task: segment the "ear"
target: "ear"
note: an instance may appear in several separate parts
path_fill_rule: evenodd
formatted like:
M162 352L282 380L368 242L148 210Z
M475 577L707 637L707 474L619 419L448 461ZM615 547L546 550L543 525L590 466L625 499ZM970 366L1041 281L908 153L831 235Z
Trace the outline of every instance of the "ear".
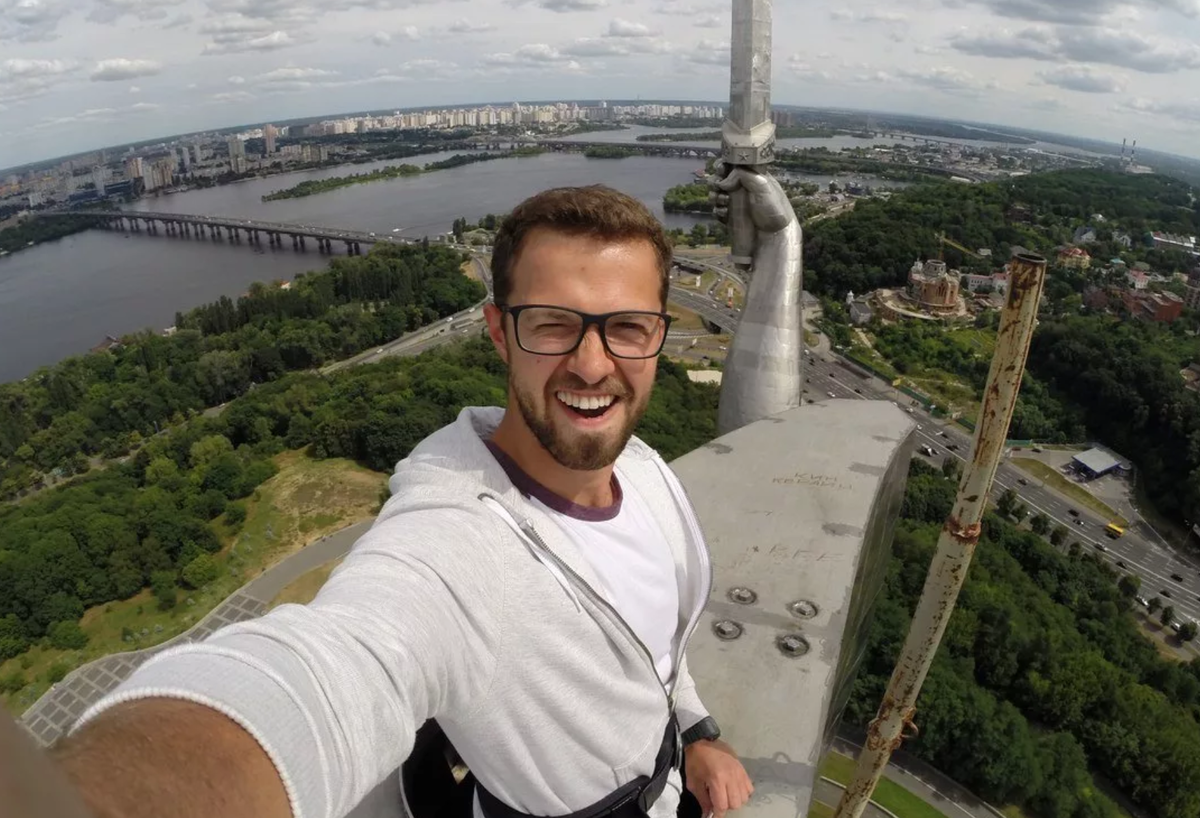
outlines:
M508 343L505 328L505 314L493 303L484 305L484 316L487 323L489 336L500 358L507 364L509 363Z

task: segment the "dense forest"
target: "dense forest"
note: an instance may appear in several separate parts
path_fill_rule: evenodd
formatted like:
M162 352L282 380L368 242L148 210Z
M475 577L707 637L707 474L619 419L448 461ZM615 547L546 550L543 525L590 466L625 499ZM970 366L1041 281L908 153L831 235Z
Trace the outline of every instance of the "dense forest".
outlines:
M50 218L29 218L14 226L0 230L0 251L10 253L24 248L32 244L36 244L60 238L95 227L98 222L94 217L81 215Z
M921 732L904 746L990 801L1019 804L1038 818L1105 818L1118 815L1113 804L1096 790L1087 768L1101 773L1147 813L1158 818L1195 818L1200 806L1200 660L1183 665L1162 659L1140 632L1129 610L1138 585L1133 580L1118 582L1106 564L1073 545L1062 552L993 513L988 515L968 578L920 698L915 720ZM867 657L855 683L846 721L865 727L875 713L906 634L943 522L953 503L955 483L922 462L913 462L885 591L871 626Z
M0 506L0 662L19 654L40 638L60 647L78 647L83 634L76 623L87 607L129 597L149 585L162 607L175 605L177 586L194 587L212 579L212 554L221 544L210 522L218 518L229 528L236 528L246 512L238 501L275 472L269 457L286 449L307 448L313 457L350 457L386 473L424 437L453 420L464 405L503 405L506 392L505 367L486 338L479 337L413 358L392 358L374 365L349 368L328 377L310 373L292 373L232 401L219 416L199 416L146 442L135 455L19 504ZM660 361L654 395L636 432L671 459L715 437L717 389L690 381L684 369L664 359Z
M1069 241L1074 229L1101 213L1105 218L1096 254L1119 251L1128 261L1147 260L1164 272L1190 269L1194 261L1147 247L1144 238L1152 229L1194 235L1200 232L1200 207L1187 184L1162 176L1136 176L1090 170L1031 175L1003 183L976 185L943 184L919 186L882 200L862 200L851 214L814 225L806 234L805 287L831 297L902 284L914 259L937 256L936 232L941 231L968 247L990 248L994 259L1007 259L1015 245L1052 255L1054 247ZM1182 520L1200 520L1200 398L1185 388L1178 372L1200 358L1194 315L1166 327L1094 313L1083 307L1081 292L1096 283L1098 274L1054 269L1047 280L1046 297L1011 430L1013 438L1063 442L1101 441L1133 460L1146 495L1159 510ZM925 365L955 374L982 391L989 362L954 344L939 327L905 324L874 327L878 350L902 373ZM965 269L990 267L947 247L947 262ZM1135 239L1130 250L1110 242L1117 228Z
M181 422L189 414L225 402L290 370L309 369L362 351L477 303L487 292L482 284L461 275L462 254L446 247L378 246L365 256L334 259L327 271L298 276L289 290L255 283L237 302L227 297L176 316L177 331L170 338L147 332L124 338L117 349L71 358L18 382L0 385L0 497L7 498L39 484L48 472L86 472L89 456L116 457L166 426Z
M1069 241L1075 228L1090 221L1092 214L1103 214L1108 223L1115 223L1141 244L1147 232L1157 230L1194 235L1200 233L1200 201L1192 200L1190 186L1167 177L1127 175L1097 170L1081 170L1028 175L1004 182L971 185L948 183L918 185L885 199L860 200L852 213L811 226L805 237L805 287L811 291L840 298L849 290L859 293L903 283L914 260L938 256L937 232L970 248L989 248L994 258L1006 260L1015 246L1046 253ZM946 248L946 261L953 266L969 270L973 264L954 248ZM1162 266L1187 264L1182 255L1160 254Z

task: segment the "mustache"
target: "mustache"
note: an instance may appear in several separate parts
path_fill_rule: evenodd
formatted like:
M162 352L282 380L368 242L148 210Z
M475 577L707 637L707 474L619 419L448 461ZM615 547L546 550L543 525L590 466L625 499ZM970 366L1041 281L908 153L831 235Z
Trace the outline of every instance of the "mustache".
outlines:
M611 376L597 384L588 384L583 379L576 377L565 378L554 383L550 388L550 392L561 391L587 392L596 391L611 394L619 398L629 398L633 391L617 379Z

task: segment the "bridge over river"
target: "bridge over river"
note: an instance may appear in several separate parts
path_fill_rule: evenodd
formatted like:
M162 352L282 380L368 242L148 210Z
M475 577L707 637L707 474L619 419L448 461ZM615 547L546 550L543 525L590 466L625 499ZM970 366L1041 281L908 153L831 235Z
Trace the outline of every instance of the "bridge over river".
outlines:
M293 249L306 250L308 239L315 241L320 252L332 253L334 241L344 243L347 255L361 255L363 244L387 243L408 244L415 240L370 232L291 223L273 222L227 217L141 211L114 211L66 210L39 215L46 218L58 215L86 215L98 218L101 228L155 234L162 232L172 236L218 240L227 239L231 242L259 245L265 239L271 246L283 246L285 236L290 238Z

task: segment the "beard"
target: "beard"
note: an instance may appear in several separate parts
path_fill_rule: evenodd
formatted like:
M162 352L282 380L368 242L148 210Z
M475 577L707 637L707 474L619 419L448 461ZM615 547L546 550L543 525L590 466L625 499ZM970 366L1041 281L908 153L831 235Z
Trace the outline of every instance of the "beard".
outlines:
M533 395L521 387L514 379L510 367L509 374L509 387L516 400L524 422L540 443L560 465L571 470L592 471L610 466L621 454L648 405L649 393L638 399L627 386L611 379L602 383L601 390L617 396L621 405L609 411L624 411L624 423L617 428L593 433L582 432L571 428L561 428L552 417L553 409L549 402L558 400L553 393L559 390L582 391L588 387L582 384L559 384L546 390L548 394L540 410Z

